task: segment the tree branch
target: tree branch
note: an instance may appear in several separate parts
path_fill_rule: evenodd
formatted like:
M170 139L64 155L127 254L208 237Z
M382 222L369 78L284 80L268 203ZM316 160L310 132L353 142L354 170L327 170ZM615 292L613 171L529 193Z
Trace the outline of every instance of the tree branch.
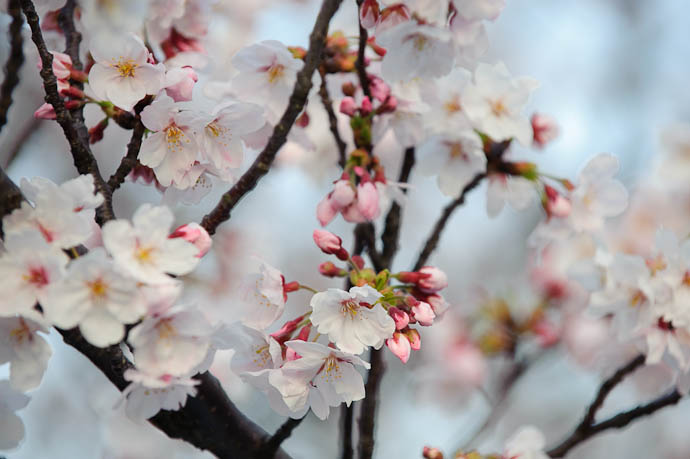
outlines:
M8 0L7 10L12 19L8 31L10 47L10 51L5 66L5 76L0 91L0 132L7 122L9 109L12 103L12 95L19 82L19 71L24 61L22 28L23 20L21 13L21 8L18 0Z
M328 91L326 83L326 76L325 72L321 72L321 83L319 93L322 103L327 113L329 121L329 128L332 134L338 150L339 159L338 163L341 168L345 168L346 158L346 153L347 145L342 139L338 127L338 120L333 108L333 102Z
M230 218L231 211L241 198L253 189L261 178L267 174L278 151L284 144L290 130L305 104L312 85L312 74L320 63L330 21L343 0L324 0L310 36L310 42L309 49L304 59L305 63L301 71L297 75L297 80L286 110L278 123L275 127L267 145L247 171L243 174L235 185L221 197L220 201L212 211L204 217L201 224L210 234L214 234L219 225Z
M440 239L441 234L455 209L464 203L468 193L478 186L487 175L486 173L480 173L475 176L472 181L465 186L459 197L446 206L428 238L414 265L414 272L424 266L430 256L436 248Z
M138 156L142 143L143 135L146 129L141 121L138 117L135 121L131 139L127 147L127 151L116 171L110 178L108 181L108 185L112 193L121 186L127 176L136 165L138 161Z
M382 253L383 263L391 268L393 258L398 249L398 244L401 221L401 206L395 201L391 207L386 217L383 233L381 239L383 244ZM403 162L398 180L399 183L407 183L410 174L415 162L415 150L413 146L405 150Z
M646 404L616 415L598 423L595 423L595 416L612 390L627 376L643 365L645 361L645 355L639 355L617 371L603 382L594 400L589 406L583 419L570 436L557 446L546 452L550 456L556 458L565 456L576 445L607 429L624 427L637 418L649 415L662 408L677 403L682 396L675 388L666 394Z
M96 190L104 195L105 203L97 209L97 219L100 224L114 218L112 207L110 190L101 175L96 161L80 131L82 131L82 125L66 108L57 88L57 81L52 69L53 56L48 50L42 34L37 13L31 0L20 0L22 9L31 28L33 41L36 46L41 58L42 68L40 73L43 81L46 94L45 101L54 107L57 121L60 125L69 143L75 166L80 174L91 174L94 178Z
M378 395L379 387L385 371L385 363L382 349L376 350L372 349L370 352L370 363L371 367L368 373L367 381L365 387L365 392L366 396L363 400L359 421L359 459L372 459L375 443L375 420L378 402Z
M271 459L275 457L276 452L284 441L289 438L292 432L303 421L304 417L297 419L289 418L268 440L264 442L262 450L259 456L267 459Z
M363 1L364 0L357 0L358 11L359 38L357 59L355 65L358 76L363 93L371 100L372 98L366 67L365 53L368 37L368 32L362 25L360 11Z

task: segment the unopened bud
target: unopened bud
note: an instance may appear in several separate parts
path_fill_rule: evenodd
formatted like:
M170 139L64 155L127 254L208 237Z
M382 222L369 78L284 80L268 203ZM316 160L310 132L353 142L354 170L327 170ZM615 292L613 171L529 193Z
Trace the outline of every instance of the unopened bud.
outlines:
M205 228L196 223L190 223L178 227L168 238L181 238L195 245L198 250L196 257L201 258L210 250L212 244L212 240Z
M425 266L418 271L419 273L429 275L420 279L416 284L420 290L426 293L435 293L447 287L448 285L447 275L441 270L432 266Z
M323 276L330 277L345 277L349 272L345 270L338 267L332 262L324 262L319 265L319 271Z
M408 314L404 311L395 307L391 307L388 309L388 313L395 322L396 330L401 330L408 326L410 319Z
M557 137L559 133L559 129L554 119L548 116L535 113L531 119L531 123L533 131L533 142L537 147L542 148Z
M370 29L376 26L379 19L380 11L379 6L377 0L364 0L360 7L360 22L362 26L366 29Z
M328 231L318 229L313 231L313 239L317 246L326 254L333 254L341 260L345 261L349 259L349 253L342 246L342 239Z
M345 96L352 97L354 96L356 92L356 88L354 84L351 82L347 82L342 85L342 91Z
M409 328L403 331L403 332L410 342L411 349L415 350L419 350L421 347L421 338L419 332L415 329Z
M430 447L428 446L424 446L423 451L423 457L426 459L444 459L444 457L441 451L437 448Z
M339 107L340 112L349 116L353 116L356 112L357 108L356 103L353 97L348 96L348 97L343 98L340 104L340 109Z
M387 339L385 343L392 353L398 357L402 362L402 363L406 363L409 359L411 351L411 346L410 342L405 335L399 332L395 332L392 338Z
M362 116L367 116L372 112L373 108L371 101L368 96L364 96L361 103L360 112Z
M38 119L55 120L56 118L56 114L54 109L52 105L47 103L43 103L34 113L34 118Z
M108 118L106 117L94 126L88 130L89 138L89 143L93 144L103 139L105 129L108 124Z

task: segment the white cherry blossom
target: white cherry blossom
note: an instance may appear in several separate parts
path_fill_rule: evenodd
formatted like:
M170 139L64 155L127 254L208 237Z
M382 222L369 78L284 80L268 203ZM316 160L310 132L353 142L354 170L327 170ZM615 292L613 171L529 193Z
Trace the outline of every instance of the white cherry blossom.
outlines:
M505 7L505 0L452 0L453 5L459 14L467 20L495 20Z
M200 258L196 257L198 251L193 244L181 238L168 238L173 224L174 217L171 211L166 207L161 206L155 207L145 203L135 212L131 223L125 220L116 220L107 222L103 227L102 235L104 246L114 259L117 267L141 282L150 283L168 283L172 279L166 274L181 275L189 273L197 266Z
M303 66L303 61L295 58L285 45L278 41L268 40L242 48L232 59L232 64L239 73L232 79L232 88L237 97L247 101L266 106L275 113L283 112L296 80L297 73Z
M196 395L197 391L195 386L200 382L189 377L176 377L169 375L153 375L140 371L130 369L124 372L124 378L132 383L123 391L122 396L125 401L125 413L130 419L140 422L155 416L161 409L174 411L178 410L184 406L188 397Z
M531 426L523 426L506 441L504 452L504 457L508 458L531 459L549 459L549 457L544 451L546 445L546 441L542 432L535 427Z
M0 365L9 362L10 366L10 383L13 389L25 392L34 389L39 386L47 366L48 361L52 354L52 350L50 346L37 332L49 333L47 329L39 323L40 318L37 312L35 321L25 317L16 317L0 318Z
M390 82L407 81L416 78L427 78L440 77L449 73L453 67L455 52L451 36L447 29L443 29L430 25L418 24L415 20L403 22L380 33L377 37L377 42L388 50L382 61L381 72L384 79Z
M291 410L297 410L306 406L310 406L315 415L321 419L327 419L329 412L329 407L341 405L344 401L348 407L352 401L362 400L365 395L364 385L361 374L353 367L357 365L368 369L370 365L356 356L336 350L318 343L295 340L286 342L286 346L302 357L284 364L280 371L270 373L269 381L283 396L284 401Z
M209 350L214 329L198 308L178 306L178 305L148 317L130 331L128 341L134 348L134 359L137 367L152 375L163 375L182 376L189 372L204 361Z
M136 34L126 34L119 40L113 40L110 34L102 34L95 37L90 46L90 50L95 62L89 73L89 84L94 93L100 98L111 102L115 105L125 110L131 110L137 102L148 94L155 95L162 87L165 69L162 64L154 65L148 62L149 52L143 42Z
M500 141L515 138L523 145L527 147L531 145L533 134L531 123L527 116L522 112L528 101L532 91L538 87L536 80L528 77L513 77L503 62L492 65L480 63L475 70L473 82L467 86L464 92L464 110L474 127L496 141Z
M51 284L61 279L69 259L61 250L48 244L39 232L32 230L5 236L4 245L6 252L0 256L0 311L0 317L9 317L18 314L30 314L37 302L41 302L45 299Z
M153 132L143 141L139 155L139 161L144 165L152 168L160 184L166 187L181 181L187 171L193 166L197 156L198 148L192 127L193 115L189 112L181 112L175 102L168 95L161 93L152 104L148 106L142 111L141 118L144 125Z
M438 185L443 194L452 197L458 197L466 185L478 174L486 171L486 158L481 140L474 131L461 131L453 135L434 136L421 145L418 150L420 155L420 172L425 175L437 175Z
M470 129L470 123L463 110L463 92L465 88L471 81L471 72L461 67L456 67L452 72L443 77L428 83L423 87L422 92L424 100L429 107L429 111L424 116L424 120L430 131L437 133L453 134L464 128Z
M18 446L24 437L25 429L23 421L14 412L24 408L29 403L30 398L22 393L14 390L8 381L4 380L0 380L0 427L0 450L7 450L12 449Z
M370 346L379 349L386 339L390 338L395 330L395 323L382 306L373 305L382 295L371 287L367 285L362 287L352 287L349 292L331 287L325 292L319 292L312 297L310 304L313 309L310 319L320 333L327 334L329 338L342 351L354 354L360 354Z
M284 277L280 271L265 262L261 262L258 273L251 274L245 278L241 287L241 295L242 303L240 317L241 323L258 330L264 330L273 323L282 315L287 298L284 289Z
M78 325L85 339L94 346L103 347L118 343L123 339L125 330L124 325L136 322L146 313L146 305L138 291L136 281L116 271L112 260L108 258L103 248L96 248L71 263L63 280L51 286L49 294L42 303L46 317L50 322L62 328L70 329Z
M529 206L536 198L535 185L531 181L519 176L513 176L502 174L491 174L489 177L489 183L487 189L487 212L490 217L496 217L507 203L517 210L522 210Z

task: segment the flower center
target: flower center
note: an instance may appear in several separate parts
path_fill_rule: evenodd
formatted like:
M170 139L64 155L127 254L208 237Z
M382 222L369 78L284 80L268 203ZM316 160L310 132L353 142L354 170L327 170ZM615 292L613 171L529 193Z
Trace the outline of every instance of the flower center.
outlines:
M190 143L186 136L184 132L177 125L173 123L165 129L166 140L168 144L168 149L172 151L177 151L182 149L182 142Z
M44 267L31 267L28 273L22 276L24 280L35 287L40 288L46 286L49 282L49 278L47 273Z
M466 155L464 151L463 146L460 142L454 142L456 143L451 143L448 145L450 149L450 157L454 159L462 159L466 157Z
M449 115L452 115L461 111L462 109L459 98L457 97L452 100L449 101L444 104L444 108Z
M359 306L355 301L351 300L344 300L341 304L341 313L345 316L349 315L351 319L357 317Z
M414 37L413 41L413 45L416 50L421 52L422 51L427 47L428 42L428 38L423 35L419 34Z
M121 56L116 63L111 64L111 66L117 69L120 76L124 78L131 77L135 77L135 71L138 66L132 59L125 59Z
M25 340L30 340L32 337L30 330L25 321L21 318L19 318L19 322L18 327L11 330L10 333L10 338L19 343Z
M104 282L102 278L97 279L87 283L92 298L100 300L104 298L107 294L108 290L108 284Z
M135 257L140 263L145 264L149 264L153 262L153 257L154 247L137 247L135 250Z
M269 83L274 84L283 77L285 71L285 67L280 64L273 64L268 70L268 79Z
M168 339L173 337L177 335L177 331L175 327L171 323L171 319L165 319L160 321L157 327L160 339Z
M504 104L502 99L499 99L494 101L490 101L490 105L492 113L497 117L500 117L508 114L508 112L507 108Z
M320 372L321 378L330 383L342 378L340 370L339 362L335 355L330 354L325 360Z
M266 367L267 363L270 361L271 357L269 351L269 345L262 345L264 346L257 347L255 351L256 357L252 360L255 364L262 368Z

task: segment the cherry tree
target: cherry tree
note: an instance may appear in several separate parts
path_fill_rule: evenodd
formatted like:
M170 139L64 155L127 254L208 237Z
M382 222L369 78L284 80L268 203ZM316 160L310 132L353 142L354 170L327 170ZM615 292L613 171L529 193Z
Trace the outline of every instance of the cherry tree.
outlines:
M53 329L122 392L117 403L133 421L150 423L165 434L221 458L290 458L281 445L311 412L320 422L339 417L338 457L369 459L376 455L380 401L390 393L383 378L387 360L410 372L427 372L424 387L437 395L485 396L492 410L480 427L452 452L429 445L407 457L520 459L562 457L600 432L622 428L682 399L690 387L690 247L687 222L649 201L652 190L687 206L689 195L671 184L671 178L690 152L690 127L678 124L665 135L669 155L657 173L664 185L644 183L633 193L622 183L617 156L600 152L567 177L553 174L528 157L558 137L558 123L548 115L528 111L540 84L531 77L514 75L504 62L488 60L489 36L486 28L507 6L503 0L357 0L351 36L330 25L344 0L321 0L306 49L274 40L246 43L232 55L229 71L211 72L205 42L212 16L220 10L215 0L127 0L107 5L91 0L7 0L10 51L0 92L0 130L6 124L14 93L25 58L36 52L45 103L35 107L35 119L59 125L76 169L76 177L59 184L47 177L13 179L0 170L0 365L7 365L7 379L0 381L0 451L18 448L26 432L20 414L40 385L55 351L44 337ZM318 201L301 203L314 215L311 254L324 260L305 269L321 276L317 285L307 280L301 259L275 267L259 257L254 270L224 245L220 229L291 147L311 157L328 177L330 188ZM539 211L539 221L523 243L528 253L526 299L479 288L455 299L448 288L462 281L446 274L451 267L429 264L455 212L470 198L484 201L489 218L508 211ZM585 368L606 351L614 354L603 368L601 385L578 426L551 439L528 418L495 450L477 448L476 440L495 423L514 384L546 354L575 359ZM406 268L395 262L399 249L414 244L401 236L408 203L418 198L410 181L414 173L432 178L438 185L437 200L449 200ZM613 389L641 367L664 373L667 392L606 418L599 412ZM270 433L236 406L216 370L219 363L263 396L263 402L286 421ZM221 284L234 275L232 304L219 314L195 291L213 288L202 266L216 262ZM132 133L110 175L93 150L113 129ZM158 196L124 215L113 202L125 182L158 191ZM294 235L290 223L265 216L273 236L289 246ZM326 164L320 164L313 127L328 134ZM652 220L643 237L633 238L636 219ZM184 206L211 210L190 220ZM438 365L434 371L412 366L417 361ZM460 263L473 263L459 252Z

